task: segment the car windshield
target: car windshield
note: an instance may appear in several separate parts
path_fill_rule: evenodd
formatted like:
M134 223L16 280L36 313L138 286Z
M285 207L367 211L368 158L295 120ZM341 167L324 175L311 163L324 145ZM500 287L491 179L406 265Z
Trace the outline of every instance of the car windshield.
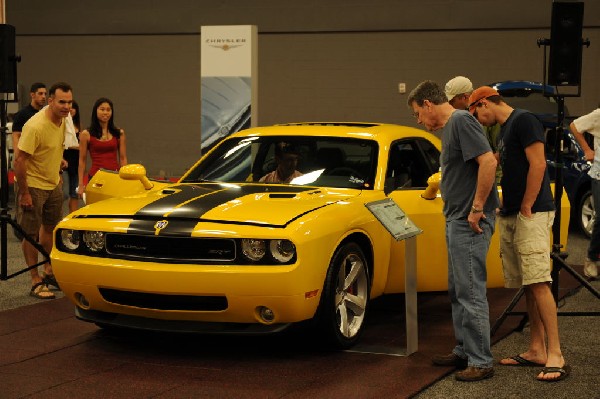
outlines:
M235 183L249 182L279 184L306 185L342 188L373 189L377 162L378 145L375 141L362 139L307 136L256 136L252 137L230 138L223 142L188 174L181 182L188 183L210 181L214 182Z

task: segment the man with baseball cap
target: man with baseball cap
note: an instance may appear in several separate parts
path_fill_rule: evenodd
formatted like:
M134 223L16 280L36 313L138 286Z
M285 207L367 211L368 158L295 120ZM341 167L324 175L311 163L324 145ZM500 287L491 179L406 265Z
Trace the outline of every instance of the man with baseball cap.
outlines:
M483 86L476 89L469 98L469 110L485 127L498 123L502 125L498 155L503 172L501 182L503 198L498 221L505 284L507 288L524 288L530 325L530 344L526 352L501 360L500 365L521 366L544 366L537 376L538 380L547 382L562 380L570 373L570 368L565 362L560 347L556 305L549 285L551 281L550 242L550 229L554 221L555 207L548 172L546 167L544 126L531 112L510 107L493 87Z
M467 78L463 76L457 76L447 82L445 86L445 93L449 103L456 109L466 110L469 104L468 102L470 94L473 92L473 86L471 81Z

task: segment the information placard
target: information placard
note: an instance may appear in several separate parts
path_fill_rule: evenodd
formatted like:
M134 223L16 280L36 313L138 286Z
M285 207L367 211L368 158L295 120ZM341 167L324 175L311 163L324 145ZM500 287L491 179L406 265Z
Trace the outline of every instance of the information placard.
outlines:
M387 230L388 230L395 240L400 241L417 235L422 233L421 229L415 225L399 206L390 198L388 198L383 200L375 201L365 204L366 206Z

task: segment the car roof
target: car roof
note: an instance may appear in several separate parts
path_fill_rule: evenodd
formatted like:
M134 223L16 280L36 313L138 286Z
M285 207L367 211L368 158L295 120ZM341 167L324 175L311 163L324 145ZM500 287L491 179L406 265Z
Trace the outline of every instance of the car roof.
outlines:
M300 122L258 127L247 129L236 133L231 137L240 136L306 136L351 137L374 140L383 143L389 143L400 138L409 137L418 137L425 138L432 142L439 147L439 139L432 134L417 128L393 124L361 122Z
M496 82L490 84L490 86L499 91L502 91L508 93L514 93L513 96L520 95L517 93L521 93L532 92L554 94L555 90L554 86L544 85L540 82L536 82L523 80L510 80L506 81Z
M506 102L506 103L515 108L527 109L537 115L546 127L555 127L557 122L558 105L553 97L556 91L554 87L537 82L521 80L511 80L492 83L489 85L497 90ZM565 116L569 115L568 109L565 105L564 110Z

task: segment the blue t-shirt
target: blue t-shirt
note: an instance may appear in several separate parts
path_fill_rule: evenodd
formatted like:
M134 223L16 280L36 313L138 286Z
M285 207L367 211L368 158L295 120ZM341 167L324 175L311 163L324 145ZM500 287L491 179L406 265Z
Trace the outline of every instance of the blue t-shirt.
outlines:
M501 215L510 215L519 213L526 188L527 176L529 169L529 163L524 149L537 142L545 143L544 128L541 122L530 111L515 109L504 124L502 125L501 136L499 143L499 151L500 161L503 172L501 183L503 197ZM550 186L550 181L547 168L546 168L540 190L532 208L532 212L542 212L556 210Z
M459 110L454 111L442 130L442 150L440 158L442 178L440 184L440 189L444 205L443 211L447 221L467 218L471 210L477 187L479 165L476 158L487 152L491 152L491 148L480 123L467 111ZM484 206L484 212L492 212L499 206L498 193L494 184Z

